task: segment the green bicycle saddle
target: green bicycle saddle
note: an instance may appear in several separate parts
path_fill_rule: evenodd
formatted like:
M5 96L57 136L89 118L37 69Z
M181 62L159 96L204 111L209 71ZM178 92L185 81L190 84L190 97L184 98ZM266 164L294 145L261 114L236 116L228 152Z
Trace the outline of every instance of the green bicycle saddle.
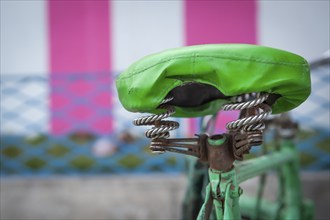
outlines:
M301 104L309 96L311 89L310 81L309 66L305 59L297 55L282 50L261 46L242 44L211 44L205 45L191 46L168 50L145 57L131 65L127 70L120 74L116 81L116 85L121 103L128 111L137 112L159 113L164 111L157 108L167 95L176 89L186 85L205 85L219 92L221 98L209 98L207 102L197 106L176 106L175 117L197 117L216 113L231 97L248 93L263 92L276 95L277 99L271 104L273 114L289 111ZM189 90L195 92L187 95L192 100L204 91L197 86Z

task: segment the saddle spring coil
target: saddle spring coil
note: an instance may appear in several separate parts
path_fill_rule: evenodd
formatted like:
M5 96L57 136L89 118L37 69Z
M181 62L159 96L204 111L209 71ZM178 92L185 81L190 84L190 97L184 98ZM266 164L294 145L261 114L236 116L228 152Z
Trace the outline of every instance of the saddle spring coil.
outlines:
M269 105L264 103L268 99L268 94L264 93L251 93L233 97L233 103L225 104L222 109L226 111L233 110L240 110L240 116L237 120L227 123L226 127L230 133L234 134L234 155L236 159L241 160L243 154L248 152L252 146L261 145L263 141L263 131L265 127L263 120L271 113L271 109ZM141 117L134 120L133 124L137 126L154 126L145 132L146 137L151 138L151 143L150 148L153 153L164 153L165 151L164 147L169 146L172 142L177 144L185 139L175 139L169 140L169 132L178 128L179 128L179 123L175 121L163 120L171 116L175 113L175 107L168 104L174 97L170 97L164 99L159 106L158 109L166 109L166 112L159 114L155 114ZM190 148L190 144L179 144L181 146ZM195 139L185 140L187 142L196 141ZM167 148L168 151L176 151L178 150Z
M240 116L237 120L227 123L226 127L229 131L229 133L235 133L234 148L234 155L236 159L241 160L243 159L242 155L249 152L250 148L253 146L261 145L263 142L263 132L265 128L263 121L271 112L271 108L268 104L264 103L268 99L269 94L265 93L251 93L237 96L236 96L233 103L225 104L222 109L226 111L235 110L240 110Z
M147 130L145 133L146 137L151 138L151 143L150 148L153 154L154 153L164 153L165 151L162 146L158 146L159 142L163 142L162 141L170 136L169 132L178 128L179 128L179 123L175 121L163 120L164 119L169 117L175 113L175 107L167 104L169 102L174 98L172 97L168 97L170 98L165 98L160 104L158 108L159 109L166 109L166 112L160 114L156 114L145 116L138 118L133 121L133 124L137 126L153 126L152 128Z

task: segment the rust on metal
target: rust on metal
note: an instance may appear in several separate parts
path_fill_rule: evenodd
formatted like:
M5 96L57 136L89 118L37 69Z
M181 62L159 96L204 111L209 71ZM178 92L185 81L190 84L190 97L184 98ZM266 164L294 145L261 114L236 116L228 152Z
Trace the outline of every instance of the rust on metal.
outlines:
M220 170L224 172L227 172L233 169L233 163L235 159L233 155L231 140L230 136L226 135L214 135L209 137L209 140L219 140L224 139L224 142L220 144L213 144L217 142L213 142L207 141L207 146L208 158L209 166L211 169Z

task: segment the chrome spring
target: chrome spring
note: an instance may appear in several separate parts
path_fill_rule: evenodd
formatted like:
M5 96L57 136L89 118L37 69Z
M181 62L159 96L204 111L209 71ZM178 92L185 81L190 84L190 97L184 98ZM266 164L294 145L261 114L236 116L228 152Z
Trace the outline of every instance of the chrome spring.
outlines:
M233 110L240 110L240 118L234 121L226 123L226 127L229 131L229 132L238 134L240 135L236 135L237 140L235 140L234 149L234 154L237 159L242 159L242 155L250 150L251 146L261 145L263 141L263 131L265 128L263 121L271 112L270 106L264 103L268 99L269 94L263 93L252 93L234 97L233 103L225 104L222 109L226 111Z
M159 147L157 143L162 142L162 140L167 138L171 135L170 134L169 132L178 128L179 128L179 123L174 121L162 120L169 117L175 113L175 107L170 105L166 104L167 103L173 99L173 97L170 98L167 98L162 101L158 108L159 109L166 109L166 112L160 114L156 114L145 116L138 118L133 121L133 124L137 126L153 126L152 128L147 130L145 133L146 137L150 138L152 139L150 149L151 149L153 153L163 153L166 151L160 145Z
M258 114L243 118L238 119L234 121L230 122L225 125L228 130L232 130L242 128L246 131L260 130L265 128L264 127L263 123L259 123L262 122L271 112L271 108L267 105L262 103L268 98L269 95L265 93L259 94L261 93L250 93L252 94L247 94L240 96L239 95L236 99L237 103L232 103L226 104L223 106L223 110L227 111L234 110L242 110L251 108L256 107L262 110ZM252 98L256 98L252 100L248 100Z

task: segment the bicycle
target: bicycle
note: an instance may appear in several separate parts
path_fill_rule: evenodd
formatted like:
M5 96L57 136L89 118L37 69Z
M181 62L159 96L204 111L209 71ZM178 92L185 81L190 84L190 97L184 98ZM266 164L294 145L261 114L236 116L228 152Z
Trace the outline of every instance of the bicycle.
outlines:
M276 114L288 111L301 104L310 95L310 81L308 64L302 57L285 51L261 46L236 44L225 45L207 45L193 46L169 50L143 58L132 65L120 75L116 82L120 101L127 110L134 112L146 112L154 114L141 117L133 121L134 125L141 126L146 125L154 127L146 131L146 136L151 139L150 149L154 153L174 152L196 157L202 162L208 164L209 183L206 188L204 202L197 216L199 220L210 218L214 206L214 214L216 219L241 219L242 216L254 219L313 219L313 208L311 202L302 200L298 171L299 167L298 155L294 146L293 139L297 126L291 120L273 120L279 125L278 136L281 140L275 151L254 159L243 161L245 155L249 153L252 147L262 145L266 119L272 112ZM214 115L221 110L239 110L240 114L237 120L227 123L227 132L213 135L201 134L194 138L169 138L171 131L180 127L177 122L163 120L168 117L196 117L208 115ZM238 201L242 191L239 184L255 176L262 175L272 169L277 170L280 186L280 195L277 203L272 205L261 198L262 192L262 186L259 190L257 199Z

